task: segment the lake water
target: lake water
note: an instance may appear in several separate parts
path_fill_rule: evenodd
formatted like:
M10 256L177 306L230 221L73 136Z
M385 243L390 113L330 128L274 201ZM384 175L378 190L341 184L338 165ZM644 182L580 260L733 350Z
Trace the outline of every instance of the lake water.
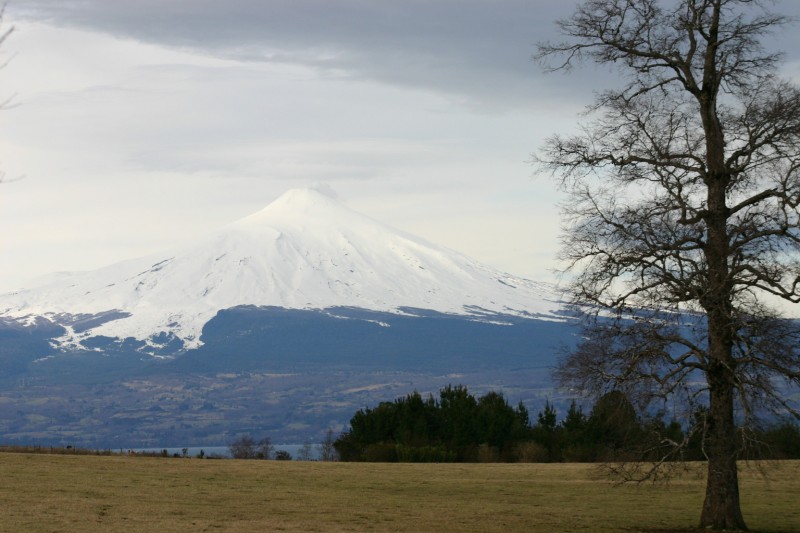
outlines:
M228 446L188 446L188 457L196 457L202 450L206 457L219 457L230 458L230 451ZM166 448L169 457L175 454L181 455L184 447L162 447L158 448L124 448L123 451L131 450L135 452L159 453ZM273 444L273 453L282 450L289 452L294 460L296 461L303 444ZM319 447L316 445L311 445L311 458L315 460L319 458Z

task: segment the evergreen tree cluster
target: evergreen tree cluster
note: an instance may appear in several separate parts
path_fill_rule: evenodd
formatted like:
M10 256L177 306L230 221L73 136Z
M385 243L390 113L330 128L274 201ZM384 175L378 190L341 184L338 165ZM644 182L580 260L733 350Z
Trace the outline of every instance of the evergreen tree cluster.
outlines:
M351 430L340 436L335 445L341 459L345 461L430 462L474 462L480 460L513 460L514 444L526 441L530 433L529 414L522 403L516 408L511 407L501 393L491 392L477 399L463 386L447 386L440 391L438 400L431 395L426 398L415 392L392 402L383 402L375 408L359 410L350 421Z
M574 400L560 422L555 408L548 400L535 421L531 421L524 403L512 408L501 393L490 392L479 398L470 394L465 386L448 386L441 390L438 398L421 396L418 392L356 412L350 422L350 429L335 441L334 446L342 461L395 462L571 462L705 460L702 426L705 413L697 412L692 420L682 424L677 421L665 421L663 415L640 416L624 393L612 391L600 397L587 416ZM784 424L750 433L749 440L755 445L750 448L748 457L771 458L800 458L800 430L796 425Z

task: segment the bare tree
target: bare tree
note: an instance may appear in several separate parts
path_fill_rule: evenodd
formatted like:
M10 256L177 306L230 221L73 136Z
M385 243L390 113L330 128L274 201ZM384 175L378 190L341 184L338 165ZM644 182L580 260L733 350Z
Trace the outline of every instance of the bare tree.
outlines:
M4 44L9 37L15 30L14 25L1 30L0 31L0 45ZM6 3L3 3L0 7L0 27L5 26L6 12ZM0 102L0 109L5 109L10 105L14 97L12 96L6 98L4 101ZM0 63L0 68L4 67L8 61Z
M0 30L0 45L4 44L5 42L15 30L14 25ZM0 7L0 27L7 26L5 21L6 17L6 3L3 3ZM0 109L4 109L10 105L13 99L13 96L6 98L4 101L0 102ZM0 64L0 69L8 63L5 61Z
M565 275L576 303L588 314L586 340L562 360L558 375L562 383L597 395L614 388L624 391L644 405L657 399L703 406L697 418L708 463L708 481L699 525L715 529L746 529L740 506L736 460L746 439L746 428L764 408L799 416L785 391L800 384L800 336L796 322L782 319L773 302L800 303L800 90L776 75L780 54L764 51L763 37L784 25L788 19L768 11L769 0L584 0L570 18L557 22L566 41L540 45L538 56L552 70L569 69L581 58L619 68L622 88L599 93L580 134L567 137L553 136L535 159L555 175L569 198L561 258L566 261Z
M252 459L256 458L256 441L250 435L244 434L229 444L229 450L231 457L235 459Z
M256 458L266 460L272 459L274 448L270 437L265 437L258 441L256 449Z
M2 45L11 34L14 30L14 26L12 26L0 31L0 45ZM6 8L7 4L4 2L0 7L0 25L4 25ZM7 100L4 105L8 103Z
M12 26L0 31L0 45L2 45L14 31L14 27ZM3 3L0 7L0 26L4 25L6 13L6 3ZM14 97L13 95L0 102L0 110L8 108L12 102ZM4 171L0 171L0 183L2 183L15 180L8 180ZM0 68L4 67L6 63L0 63Z
M318 446L318 450L320 461L334 461L338 460L338 454L334 446L335 440L336 440L334 432L332 428L328 428L326 432L325 437L322 442Z
M297 461L312 461L314 457L314 451L312 446L310 442L306 441L297 452Z

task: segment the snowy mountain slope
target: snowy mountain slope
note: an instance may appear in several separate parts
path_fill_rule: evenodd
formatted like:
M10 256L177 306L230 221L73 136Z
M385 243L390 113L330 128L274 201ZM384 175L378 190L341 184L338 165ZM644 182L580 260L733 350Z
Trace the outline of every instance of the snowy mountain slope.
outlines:
M551 287L497 272L459 254L391 228L347 208L332 196L314 189L292 189L259 212L226 226L206 239L173 252L127 261L89 272L58 276L54 281L0 297L0 316L29 320L44 316L68 331L59 341L64 347L75 346L91 337L134 338L154 345L179 338L187 349L199 346L203 326L221 310L243 305L270 306L297 309L322 309L343 306L398 313L409 312L403 308L420 308L490 320L492 314L508 314L557 320L561 306Z

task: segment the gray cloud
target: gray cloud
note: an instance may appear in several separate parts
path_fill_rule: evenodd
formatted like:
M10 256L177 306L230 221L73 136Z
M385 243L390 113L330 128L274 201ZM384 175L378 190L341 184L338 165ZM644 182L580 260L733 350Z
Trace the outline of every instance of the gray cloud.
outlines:
M324 0L105 0L26 0L9 4L9 11L14 17L110 33L117 36L224 57L255 61L274 61L308 65L334 76L352 77L446 93L468 104L506 109L553 97L586 102L587 91L614 82L607 72L584 68L572 73L567 82L561 76L544 76L531 59L536 43L557 37L554 21L570 15L578 0ZM800 48L794 26L769 43L787 51L788 60L797 60ZM800 13L800 1L778 1L776 10L797 17Z
M575 2L562 0L436 0L375 1L351 0L173 0L26 0L23 4L8 7L14 17L82 28L153 43L196 50L207 54L247 60L278 61L306 64L335 75L363 78L391 84L445 92L473 104L508 107L532 100L534 91L544 83L555 86L558 80L542 83L539 69L530 59L536 42L554 36L554 19L569 14Z
M566 82L562 76L544 76L531 59L536 43L557 37L554 21L569 15L579 0L249 0L26 0L9 4L9 12L15 17L109 33L117 36L224 57L255 61L274 61L308 65L335 76L353 77L397 85L443 92L470 105L502 109L536 105L535 101L553 98L586 102L587 92L613 83L614 77L604 70L580 69L572 73ZM797 61L800 45L794 26L767 43L787 51L787 60ZM800 1L778 1L777 10L797 18L800 13Z

